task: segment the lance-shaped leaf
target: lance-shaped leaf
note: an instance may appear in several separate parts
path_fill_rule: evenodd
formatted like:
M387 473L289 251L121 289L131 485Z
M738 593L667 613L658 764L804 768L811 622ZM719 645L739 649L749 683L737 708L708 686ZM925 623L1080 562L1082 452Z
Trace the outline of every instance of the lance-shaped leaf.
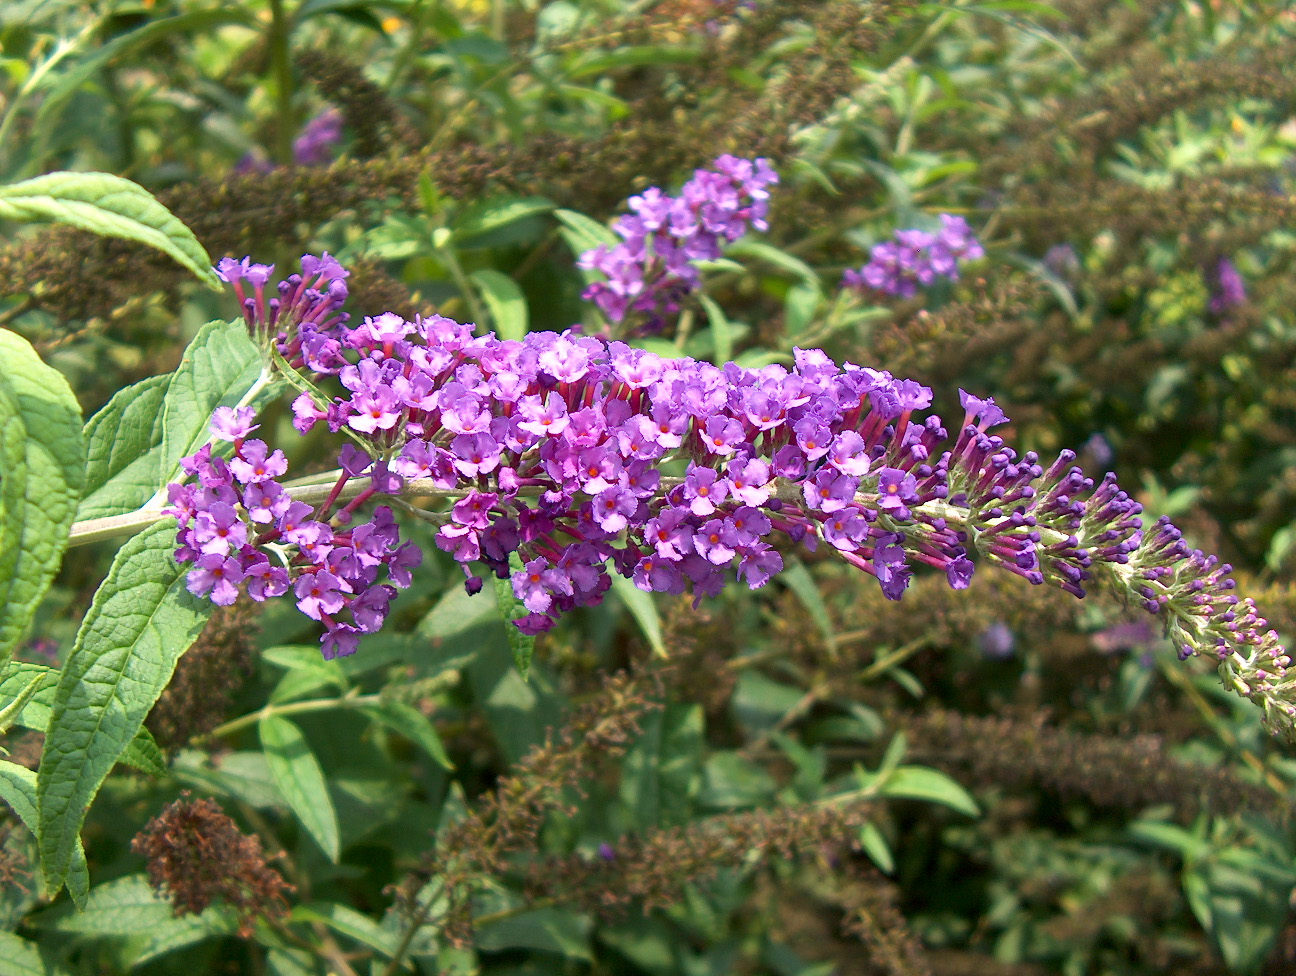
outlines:
M4 800L34 835L38 829L37 794L37 777L35 772L8 761L0 761L0 799ZM88 894L89 883L87 863L81 842L78 837L73 851L68 880L69 890L78 909L84 905Z
M86 811L114 763L121 757L169 681L180 656L194 643L212 610L212 603L192 596L185 587L185 571L174 561L174 525L163 522L144 530L121 547L82 624L71 653L61 672L38 775L39 831L42 867L47 890L54 891L64 882Z
M0 467L0 668L10 658L60 565L84 480L84 455L79 406L62 374L43 363L27 341L9 330L0 330Z
M161 452L163 405L172 374L148 377L120 391L87 422L84 429L86 445L86 482L77 518L86 519L123 514L137 509L153 496L162 483Z
M52 717L54 701L57 693L57 669L29 662L11 661L0 680L0 704L5 704L0 714L15 706L11 724L43 733L47 731ZM155 776L166 775L166 763L159 747L146 727L141 727L118 761Z
M259 723L260 740L276 784L292 811L331 861L337 862L340 852L339 830L337 816L320 766L300 729L290 720L274 715L266 715Z
M118 393L86 425L87 475L86 496L77 515L82 520L115 516L135 511L153 499L167 483L180 475L179 461L210 441L210 420L217 406L261 406L279 393L281 386L263 367L263 359L241 319L231 322L213 321L203 326L189 345L179 368L172 374L146 379Z
M0 188L0 219L26 222L49 221L67 224L101 236L116 237L140 242L164 252L217 291L222 287L212 268L208 254L189 229L144 188L128 180L106 173L56 172Z

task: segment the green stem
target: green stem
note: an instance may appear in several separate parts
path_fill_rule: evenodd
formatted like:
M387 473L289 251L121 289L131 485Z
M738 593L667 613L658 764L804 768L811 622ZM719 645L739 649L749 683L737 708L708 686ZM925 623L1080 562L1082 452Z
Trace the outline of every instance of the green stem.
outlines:
M280 704L271 703L256 711L237 718L218 726L207 734L206 738L222 738L258 723L264 718L272 716L285 716L330 710L338 708L348 709L357 708L381 703L381 695L377 693L362 695L353 690L344 695L328 699L318 699Z
M426 902L421 904L411 919L409 927L405 931L400 942L387 965L382 972L382 976L396 976L401 967L417 933L428 920L437 897L442 893L439 888L429 895Z
M478 300L475 292L462 267L452 246L446 246L439 249L439 256L444 260L456 285L462 294L472 316L475 324L480 325L486 321L485 312Z
M274 150L275 161L281 165L290 165L293 161L293 144L296 127L292 103L293 87L290 45L291 24L284 11L283 0L270 0L271 24L268 38L272 70L275 79L276 127Z
M132 535L170 516L151 503L136 511L121 515L78 521L71 527L68 546L72 547ZM302 501L314 507L323 502L331 492L333 485L326 483L302 485L288 488L287 493L295 500ZM439 489L429 479L418 479L407 483L405 493L412 496L460 499L467 491ZM349 480L338 495L338 501L350 501L371 488L371 478L362 477Z

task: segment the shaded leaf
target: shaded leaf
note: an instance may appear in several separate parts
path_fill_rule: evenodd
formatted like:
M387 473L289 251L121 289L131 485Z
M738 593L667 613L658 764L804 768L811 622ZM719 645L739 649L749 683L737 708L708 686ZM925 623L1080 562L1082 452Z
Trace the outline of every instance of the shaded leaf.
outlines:
M0 492L0 666L10 658L60 566L84 481L85 460L79 406L62 374L43 363L27 341L9 330L0 329Z
M108 772L140 730L144 719L169 681L178 660L200 633L214 605L191 595L185 587L185 573L174 559L174 525L159 522L127 541L117 555L80 628L71 653L61 672L38 776L41 858L47 890L54 891L63 883L88 808Z
M479 288L489 310L496 334L502 340L521 340L526 333L528 328L528 312L526 300L520 288L511 278L500 272L488 268L471 273L470 278Z
M340 852L338 820L321 767L300 729L290 720L275 715L266 715L259 723L260 740L272 775L286 803L331 861L337 862Z

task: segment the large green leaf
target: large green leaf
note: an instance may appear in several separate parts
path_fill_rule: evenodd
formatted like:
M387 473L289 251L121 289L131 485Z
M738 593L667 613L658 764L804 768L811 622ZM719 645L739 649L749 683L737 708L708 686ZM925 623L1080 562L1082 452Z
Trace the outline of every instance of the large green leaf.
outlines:
M29 222L49 221L67 224L98 235L133 240L160 250L194 273L198 278L217 291L221 288L206 251L186 226L140 185L112 174L57 172L0 188L0 219Z
M0 798L6 802L33 834L38 833L37 777L36 772L8 761L0 761ZM85 905L89 886L88 869L82 844L78 836L73 852L67 885L77 906Z
M85 813L109 771L140 730L144 719L169 681L178 660L198 636L212 610L212 603L190 595L185 586L185 572L174 560L174 525L158 522L128 541L119 551L82 624L71 653L62 670L38 776L41 859L47 890L54 891L64 882Z
M260 739L269 767L283 797L298 819L332 861L337 862L340 852L338 819L320 765L299 728L290 720L274 715L266 715L259 723Z
M11 331L0 329L0 474L0 668L10 658L59 567L84 481L84 448L81 431L80 409L63 375L43 363L27 341Z
M43 955L37 945L11 932L0 932L0 971L10 976L66 976L68 971Z
M36 928L98 936L123 936L154 933L160 928L165 929L175 922L172 905L157 894L142 873L119 878L97 886L92 890L83 911L71 912L65 907L54 908L34 917L33 922Z
M86 519L123 514L137 509L154 495L161 483L161 451L163 404L172 375L164 374L147 378L120 391L86 423L84 430L86 445L86 484L77 518Z
M11 661L0 679L0 704L14 701L37 679L45 679L22 705L13 720L14 725L44 733L50 725L58 685L56 669L29 662ZM121 756L120 761L142 771L158 776L166 774L165 761L158 746L146 726L141 728Z

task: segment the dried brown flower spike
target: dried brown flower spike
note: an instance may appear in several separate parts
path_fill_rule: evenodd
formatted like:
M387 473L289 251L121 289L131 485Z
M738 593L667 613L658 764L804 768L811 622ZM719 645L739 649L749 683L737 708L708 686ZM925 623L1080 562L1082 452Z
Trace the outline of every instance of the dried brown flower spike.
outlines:
M287 913L286 894L296 890L266 863L259 838L243 834L214 799L191 800L187 791L180 798L163 809L132 841L132 851L146 858L150 883L160 892L169 895L176 915L202 913L214 900L221 900L238 912L241 936L249 936L256 918L277 919Z

